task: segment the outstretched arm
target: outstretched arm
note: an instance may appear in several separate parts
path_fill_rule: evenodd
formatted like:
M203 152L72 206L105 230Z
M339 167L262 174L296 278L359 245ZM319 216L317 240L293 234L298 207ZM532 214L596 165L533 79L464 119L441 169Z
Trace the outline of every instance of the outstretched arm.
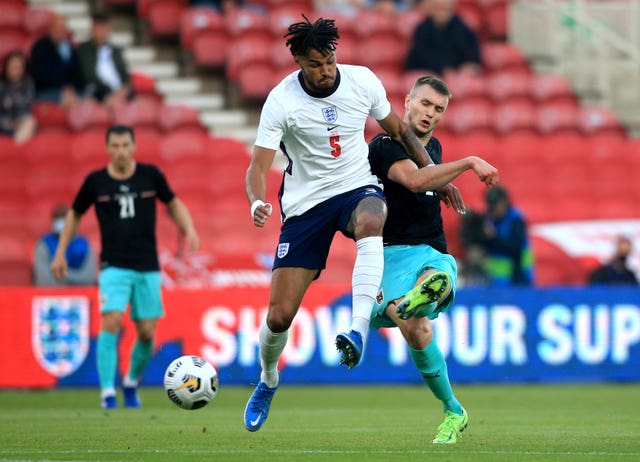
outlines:
M194 252L198 249L200 244L199 237L195 229L192 218L188 209L184 203L178 198L178 197L174 197L167 205L170 215L177 224L180 229L184 232L187 245L190 251Z
M246 174L246 192L247 198L251 207L250 211L254 225L258 227L264 227L265 222L272 212L272 208L271 204L265 203L266 195L266 180L267 174L273 163L276 152L277 151L254 145L251 162Z
M65 255L70 242L77 230L80 221L81 215L77 214L72 208L67 212L63 229L60 234L58 245L50 267L53 275L58 282L61 282L67 275L68 271L68 267Z
M381 126L389 135L392 138L401 144L407 154L420 168L434 163L427 153L423 145L406 123L398 117L396 113L392 110L386 118L378 121Z
M389 169L388 176L391 180L401 184L413 192L436 191L440 189L467 170L473 170L482 182L488 186L492 186L498 183L498 170L490 164L479 157L474 156L470 156L462 159L437 165L430 165L426 167L418 168L413 161L406 159L395 162Z

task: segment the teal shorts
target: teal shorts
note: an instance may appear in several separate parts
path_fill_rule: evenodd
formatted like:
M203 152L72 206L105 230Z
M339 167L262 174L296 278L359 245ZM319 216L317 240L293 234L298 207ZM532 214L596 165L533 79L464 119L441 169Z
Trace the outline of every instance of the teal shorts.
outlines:
M371 327L377 329L383 327L396 327L394 321L386 315L385 311L389 302L402 297L413 287L420 276L426 269L434 269L446 272L451 280L452 288L450 295L428 318L435 319L442 312L448 311L453 305L457 281L457 265L455 259L450 255L441 253L427 245L393 245L384 248L384 272L378 297L374 305L370 323Z
M162 317L164 313L161 295L161 275L159 271L139 271L115 267L109 267L100 271L98 283L100 296L100 312L117 311L124 313L129 303L131 307L130 317L134 320L156 319Z

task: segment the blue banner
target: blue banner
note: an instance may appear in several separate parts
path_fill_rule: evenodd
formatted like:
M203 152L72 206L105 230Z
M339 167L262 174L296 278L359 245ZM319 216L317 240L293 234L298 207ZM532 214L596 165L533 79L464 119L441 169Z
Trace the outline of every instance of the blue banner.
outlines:
M583 382L602 381L640 381L640 288L597 288L507 289L462 289L458 291L454 308L434 321L436 340L447 360L450 379L455 383ZM371 330L364 358L360 365L351 370L339 365L339 355L334 346L335 334L349 328L351 298L349 293L329 292L317 289L303 304L290 331L289 340L281 361L281 380L288 384L350 383L367 384L422 383L422 378L414 366L405 343L398 329ZM161 385L165 367L181 354L198 354L214 364L219 372L221 386L232 384L247 385L258 381L260 372L257 333L266 311L266 292L254 296L258 301L238 300L236 291L225 300L205 294L193 294L193 300L181 301L175 311L169 306L170 316L185 323L184 327L167 319L160 324L174 330L158 340L158 349L144 376L143 385ZM91 341L89 356L78 370L57 381L62 386L97 385L94 336Z

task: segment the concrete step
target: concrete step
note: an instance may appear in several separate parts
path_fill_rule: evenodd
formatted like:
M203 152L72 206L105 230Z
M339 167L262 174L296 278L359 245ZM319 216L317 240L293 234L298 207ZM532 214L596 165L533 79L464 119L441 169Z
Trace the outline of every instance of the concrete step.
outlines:
M187 95L196 93L200 90L202 85L200 80L196 78L172 78L168 79L163 79L156 81L156 87L159 92L168 95Z
M205 111L201 113L200 120L205 126L209 127L215 131L223 128L230 128L230 129L246 127L248 117L245 111L239 110L225 110L223 111Z
M178 67L177 63L171 62L150 62L148 63L140 63L133 66L131 70L135 72L139 72L147 75L157 80L176 77L178 74Z
M127 48L133 45L135 40L133 32L129 31L113 31L110 37L110 42L117 46L123 48Z
M138 64L143 64L151 62L156 59L156 50L152 47L143 46L139 47L128 47L124 49L124 56L129 66L134 66Z
M242 127L234 128L226 127L222 127L219 129L210 129L210 133L214 136L218 136L235 138L244 143L251 148L254 144L257 133L257 127L251 126L246 126Z
M81 16L87 17L90 15L88 2L65 1L53 2L49 0L47 1L29 2L32 4L50 9L66 17Z
M200 111L213 110L220 110L224 105L224 96L216 93L210 93L208 94L180 95L167 95L166 100L167 104L180 104L190 106Z

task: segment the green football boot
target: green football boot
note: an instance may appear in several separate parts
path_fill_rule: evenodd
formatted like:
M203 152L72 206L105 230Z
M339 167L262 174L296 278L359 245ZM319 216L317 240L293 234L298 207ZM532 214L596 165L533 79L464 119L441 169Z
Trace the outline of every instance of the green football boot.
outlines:
M419 315L426 316L425 310L434 310L438 305L448 294L451 283L448 274L442 271L439 271L432 274L424 280L421 284L414 287L404 296L404 300L399 304L396 310L399 317L404 320L409 319L410 317Z
M448 411L446 413L446 417L443 423L439 425L437 434L430 443L435 444L455 444L468 424L468 415L464 409L462 409L463 414L461 415Z

